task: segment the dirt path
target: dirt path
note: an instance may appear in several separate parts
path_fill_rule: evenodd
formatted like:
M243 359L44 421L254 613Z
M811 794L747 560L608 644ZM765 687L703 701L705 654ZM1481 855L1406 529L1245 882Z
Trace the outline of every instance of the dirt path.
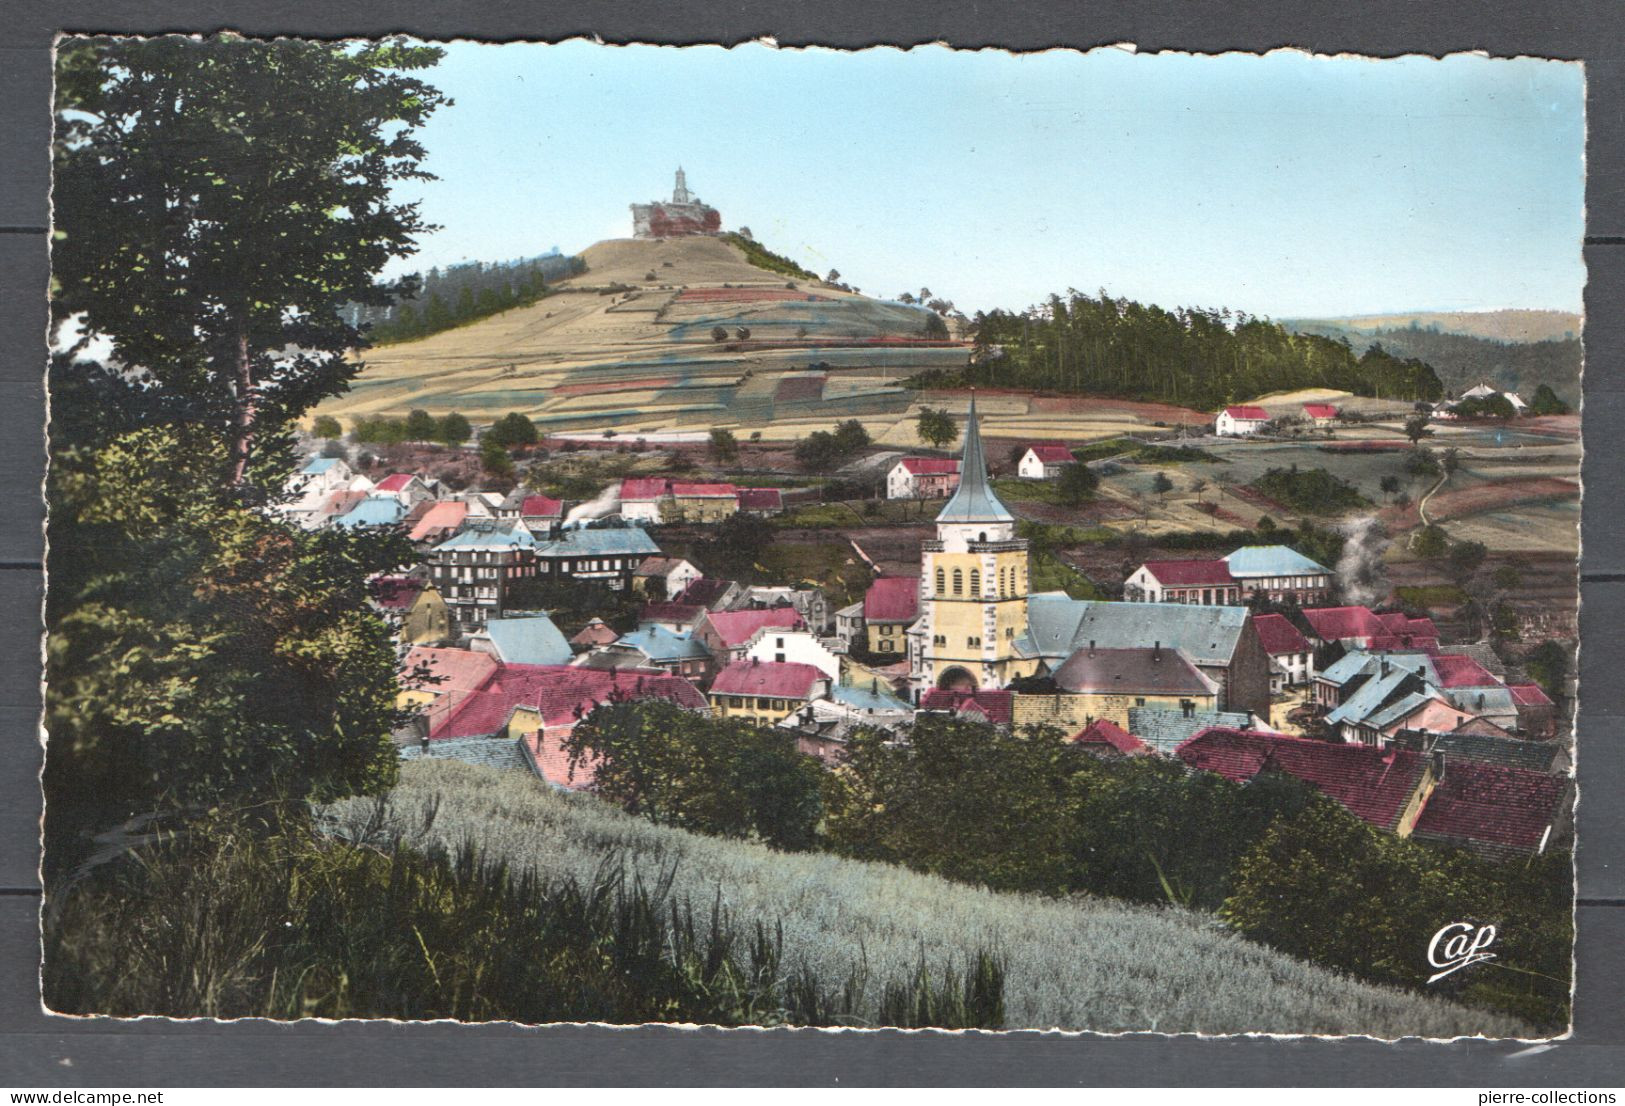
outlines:
M1418 515L1424 527L1431 525L1426 512L1428 500L1449 480L1450 473L1446 472L1441 475L1439 479L1420 500L1418 504Z

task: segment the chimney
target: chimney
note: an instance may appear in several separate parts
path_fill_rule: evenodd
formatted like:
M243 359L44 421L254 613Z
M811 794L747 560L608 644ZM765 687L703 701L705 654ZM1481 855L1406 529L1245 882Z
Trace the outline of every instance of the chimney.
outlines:
M1160 640L1154 641L1153 656L1153 661L1160 662L1161 655L1160 650Z
M1435 749L1431 755L1432 774L1436 782L1444 779L1446 767L1446 758L1443 751Z
M1092 657L1095 653L1096 645L1096 641L1092 638L1088 644L1088 655Z
M1389 660L1386 654L1382 656L1380 664L1380 678L1386 678L1389 673Z

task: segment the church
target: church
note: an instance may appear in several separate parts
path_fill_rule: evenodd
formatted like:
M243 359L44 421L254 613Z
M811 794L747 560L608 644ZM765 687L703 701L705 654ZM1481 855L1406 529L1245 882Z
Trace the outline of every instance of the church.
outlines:
M688 189L684 170L680 166L676 171L675 184L671 200L631 205L634 238L649 239L718 234L722 228L720 214L716 209L705 204Z
M1176 650L1218 687L1217 708L1233 712L1250 711L1263 722L1269 720L1269 659L1247 607L1129 603L1074 599L1063 592L1030 592L1030 543L1017 535L1017 521L991 488L973 395L966 424L959 486L936 518L936 539L922 543L918 618L908 630L911 690L916 702L930 689L997 690L1022 677L1051 675L1080 651L1123 649Z

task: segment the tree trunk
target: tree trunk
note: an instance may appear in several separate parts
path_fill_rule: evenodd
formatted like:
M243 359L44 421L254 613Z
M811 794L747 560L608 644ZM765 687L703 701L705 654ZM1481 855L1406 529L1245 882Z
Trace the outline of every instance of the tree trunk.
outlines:
M249 355L248 340L245 328L239 328L234 353L234 402L233 429L230 451L232 473L231 482L234 486L242 483L248 458L255 412L251 359Z

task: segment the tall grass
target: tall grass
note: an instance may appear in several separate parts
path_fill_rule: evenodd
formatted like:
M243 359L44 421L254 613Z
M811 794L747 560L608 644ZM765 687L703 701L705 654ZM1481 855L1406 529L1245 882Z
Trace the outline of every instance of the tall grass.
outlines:
M781 854L754 844L701 836L647 823L588 796L561 794L527 778L450 762L420 762L403 766L402 779L381 818L410 845L456 849L471 841L512 866L555 878L591 879L609 855L617 858L626 879L669 879L672 896L719 903L741 925L769 919L783 935L782 959L824 980L845 979L859 964L871 979L915 981L912 1004L870 988L854 1012L865 1022L896 1025L907 1008L936 1022L921 984L941 974L921 964L954 964L956 975L937 988L985 1015L991 1001L980 961L965 951L985 948L1003 969L1002 1022L1008 1028L1363 1034L1382 1036L1529 1035L1529 1028L1512 1019L1395 989L1360 983L1248 942L1205 914L1082 898L1064 901L990 892L889 866L812 853ZM356 837L380 817L374 800L352 800L329 809L333 831Z
M876 981L860 960L833 979L786 958L784 932L762 918L739 920L717 895L701 905L673 893L671 870L631 874L610 859L582 879L504 863L466 845L432 856L376 825L359 827L366 844L316 835L304 823L271 827L214 819L184 829L55 898L48 913L44 985L47 1005L62 1012L137 1015L297 1018L307 1016L479 1020L864 1025L866 1010L902 1026L998 1027L1002 1017L1002 965L985 951L965 956L963 971L947 961ZM433 810L420 810L419 837L433 830Z

